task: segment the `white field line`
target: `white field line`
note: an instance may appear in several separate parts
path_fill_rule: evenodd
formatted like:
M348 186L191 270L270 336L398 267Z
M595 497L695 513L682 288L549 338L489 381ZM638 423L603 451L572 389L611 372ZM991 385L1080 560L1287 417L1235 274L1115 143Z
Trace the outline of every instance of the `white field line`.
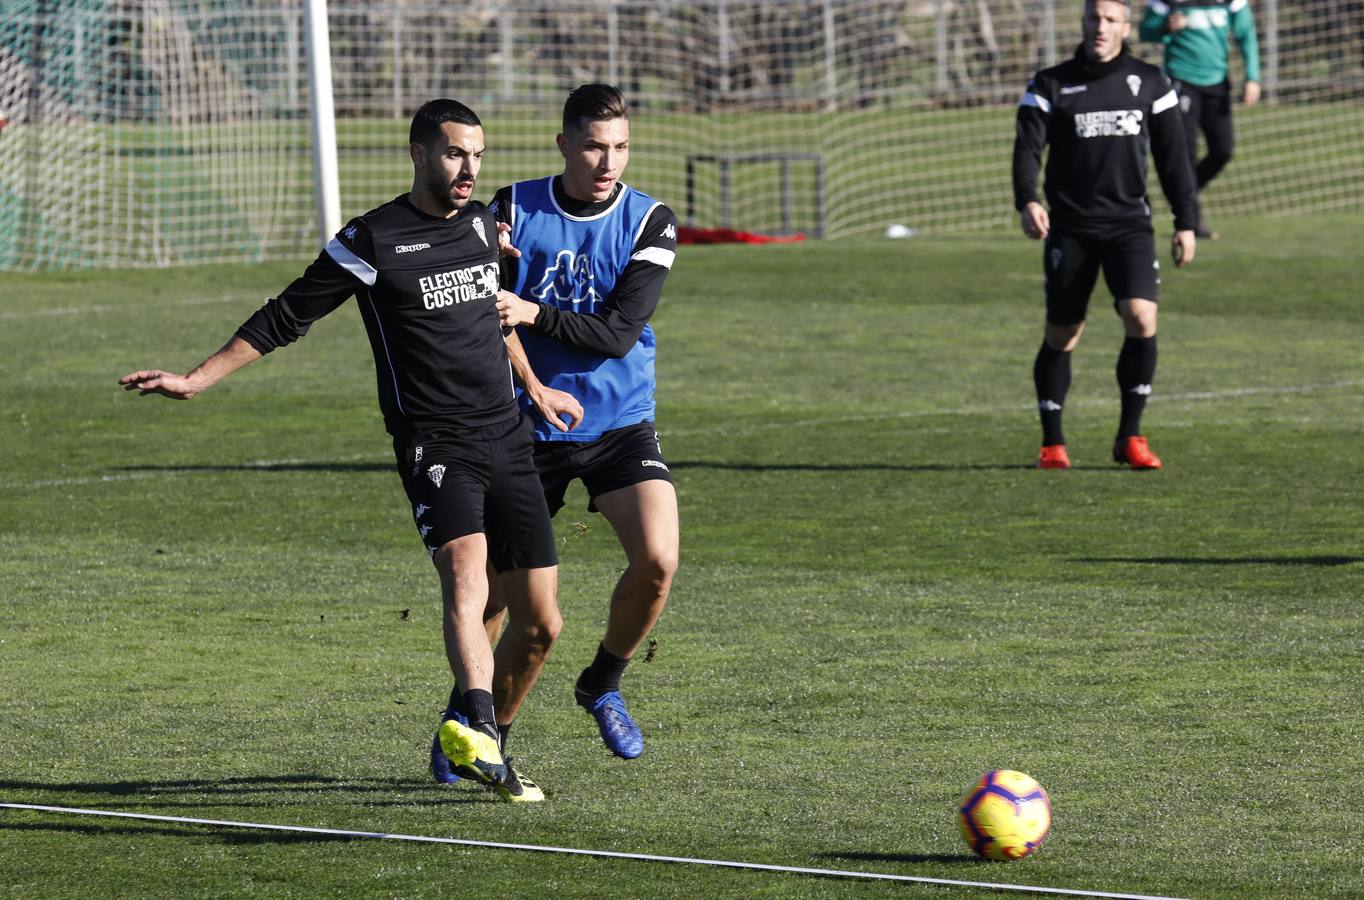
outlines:
M797 420L760 424L749 423L735 427L721 426L700 429L660 430L666 440L682 436L709 435L739 435L774 429L787 429L878 420L899 420L937 416L974 416L1031 410L1032 405L1011 403L924 411L907 411L854 415L834 418ZM0 490L23 490L56 487L69 487L220 473L225 469L269 469L292 465L323 464L316 460L286 458L207 466L124 472L94 476L28 481L0 482ZM1364 386L1364 380L1241 388L1222 391L1188 392L1152 397L1168 403L1190 403L1253 396L1296 394ZM371 454L359 454L328 460L334 462L380 461ZM1088 400L1069 403L1067 407L1081 407L1111 405L1112 400ZM1219 423L1201 418L1196 424L1211 427ZM1188 423L1164 422L1165 427L1178 427ZM950 429L928 429L936 432Z
M749 423L736 427L718 426L707 428L674 430L670 429L660 431L663 437L671 437L713 434L744 434L762 430L802 428L858 422L945 416L976 416L1035 409L1035 403L1009 403L929 410L893 411L815 419L791 420L757 424ZM1150 398L1152 404L1185 403L1256 396L1296 394L1364 386L1364 380L1344 381L1290 385L1237 388L1223 391L1200 391L1165 394L1154 393ZM1093 399L1067 402L1067 408L1113 405L1112 399Z
M101 303L59 307L47 307L31 310L0 312L0 321L108 313L123 313L128 314L150 308L163 307L195 306L234 302L244 302L248 299L241 295L229 296L186 298L149 302L141 301L137 303ZM259 302L264 303L267 298L261 297Z
M1113 898L1120 900L1179 900L1171 897L933 878L929 877L776 865L672 856L463 839L245 822L11 803L0 803L0 808L62 814L122 818L135 820L312 834L352 838L363 838L452 845L508 850L516 850L659 863L671 863L829 877L910 882L953 887L971 887L1002 891L1086 897Z

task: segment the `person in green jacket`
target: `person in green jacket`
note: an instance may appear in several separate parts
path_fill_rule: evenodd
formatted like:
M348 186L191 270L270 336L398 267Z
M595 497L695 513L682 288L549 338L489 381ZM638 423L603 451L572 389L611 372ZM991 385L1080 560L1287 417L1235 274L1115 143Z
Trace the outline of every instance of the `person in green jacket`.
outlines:
M1245 63L1245 80L1241 98L1247 107L1255 105L1261 97L1259 52L1254 20L1247 0L1151 0L1139 27L1141 40L1165 44L1165 67L1174 84L1185 119L1185 133L1199 191L1217 175L1232 157L1233 143L1231 88L1228 72L1229 36L1234 38ZM1201 161L1197 157L1197 135L1202 130L1208 151ZM1197 236L1215 239L1216 235L1202 219L1196 232Z

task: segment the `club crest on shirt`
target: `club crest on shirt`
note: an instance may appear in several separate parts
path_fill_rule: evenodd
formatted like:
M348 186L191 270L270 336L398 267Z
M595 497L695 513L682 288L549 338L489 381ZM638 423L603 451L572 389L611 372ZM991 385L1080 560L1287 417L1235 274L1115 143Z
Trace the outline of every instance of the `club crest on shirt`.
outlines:
M1138 76L1133 74L1126 77L1126 82L1133 96L1136 97L1139 93L1142 83L1142 79Z
M539 281L531 291L532 297L541 302L552 300L561 307L567 303L575 307L584 302L595 304L599 298L595 290L590 257L585 254L577 254L571 250L561 250L557 254L552 265L545 268Z
M472 224L474 231L485 246L488 246L488 240L484 220L480 217L473 219Z

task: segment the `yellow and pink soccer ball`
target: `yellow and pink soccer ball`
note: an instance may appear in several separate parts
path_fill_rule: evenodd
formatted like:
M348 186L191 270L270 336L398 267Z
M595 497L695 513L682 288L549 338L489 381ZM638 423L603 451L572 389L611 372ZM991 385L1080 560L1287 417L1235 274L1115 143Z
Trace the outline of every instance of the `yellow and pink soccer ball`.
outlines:
M989 860L1009 860L1022 858L1039 849L1051 827L1050 799L1039 783L1025 773L1011 770L994 770L984 775L963 798L959 808L958 821L963 836L976 854Z

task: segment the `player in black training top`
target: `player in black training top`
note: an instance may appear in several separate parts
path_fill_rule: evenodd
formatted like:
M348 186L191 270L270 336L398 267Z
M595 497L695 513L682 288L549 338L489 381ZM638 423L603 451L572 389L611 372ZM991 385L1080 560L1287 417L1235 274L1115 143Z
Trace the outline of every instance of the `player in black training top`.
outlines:
M521 418L498 310L498 226L487 207L470 200L485 148L479 117L458 101L443 99L424 104L411 122L409 150L415 170L412 191L350 221L299 278L250 317L224 347L185 376L156 369L134 372L119 380L129 390L187 400L253 360L304 335L311 324L355 295L372 346L380 405L417 528L440 576L446 656L459 685L462 717L445 723L437 739L460 773L495 788L503 798L519 802L544 798L539 788L509 767L501 755L492 696L493 655L483 621L488 598L488 561L498 573L514 573L513 586L532 607L557 609L557 561L550 520L533 460L530 422ZM561 425L561 412L575 425L582 412L573 397L535 385L545 415Z
M1177 267L1193 261L1198 212L1194 178L1186 152L1177 96L1162 70L1133 58L1124 42L1131 30L1129 6L1118 0L1086 0L1083 17L1083 41L1071 60L1034 75L1019 105L1013 159L1013 189L1025 236L1045 241L1044 264L1047 312L1044 339L1034 364L1034 376L1044 434L1038 464L1041 468L1070 468L1060 417L1071 378L1070 355L1082 332L1090 296L1101 267L1127 334L1116 365L1122 412L1112 457L1136 469L1158 469L1162 465L1140 433L1140 420L1155 372L1159 269L1147 193L1146 152L1151 149L1164 193L1174 212L1173 256ZM1037 178L1044 146L1050 144L1044 185L1049 211L1037 198Z

